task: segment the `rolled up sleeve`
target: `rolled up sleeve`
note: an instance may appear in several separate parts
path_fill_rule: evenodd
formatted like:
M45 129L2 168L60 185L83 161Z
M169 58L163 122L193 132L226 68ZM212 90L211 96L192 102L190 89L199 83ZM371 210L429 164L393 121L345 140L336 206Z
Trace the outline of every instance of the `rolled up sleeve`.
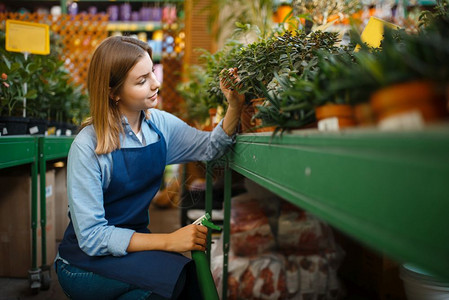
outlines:
M161 129L167 143L167 164L171 164L184 163L192 161L209 161L221 157L234 142L234 138L227 135L222 126L223 120L216 126L212 132L204 131L199 130L190 126L186 123L173 115L162 111L152 112L154 117L157 127Z
M97 156L92 146L82 142L75 140L71 147L68 158L67 183L68 192L69 210L80 248L87 254L91 256L101 256L105 255L122 256L127 254L126 250L134 230L110 226L105 218L105 213L103 205L103 197L101 167Z

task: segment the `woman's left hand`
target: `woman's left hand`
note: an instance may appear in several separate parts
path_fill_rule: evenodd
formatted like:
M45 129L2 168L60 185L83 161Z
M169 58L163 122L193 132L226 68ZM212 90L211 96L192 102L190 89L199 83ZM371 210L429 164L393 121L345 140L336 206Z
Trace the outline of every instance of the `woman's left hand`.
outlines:
M240 82L240 78L239 78L237 73L238 69L236 68L232 68L228 69L224 69L221 71L221 75L225 74L223 73L227 71L229 75L228 79L224 76L220 76L220 87L227 100L230 107L239 108L244 104L245 99L244 95L239 93L234 89L231 87L234 86ZM228 81L229 79L233 81L234 84L231 86Z

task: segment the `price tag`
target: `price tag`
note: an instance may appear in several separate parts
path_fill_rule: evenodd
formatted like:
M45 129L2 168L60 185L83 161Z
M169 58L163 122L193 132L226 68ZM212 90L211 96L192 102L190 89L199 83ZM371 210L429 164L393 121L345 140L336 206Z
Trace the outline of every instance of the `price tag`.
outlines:
M375 17L370 17L368 22L361 35L362 41L372 47L379 48L383 39L384 32L384 28L386 27L398 30L400 27L394 24ZM361 48L358 44L354 51L356 52Z
M422 116L421 112L417 110L407 112L390 117L380 121L378 125L379 129L384 130L418 130L423 129L425 125L425 121Z
M5 47L7 51L47 55L50 53L49 33L49 26L45 24L36 23L11 20L6 20L6 43Z
M338 131L339 129L339 123L338 118L334 117L332 118L327 118L319 121L318 124L318 130L321 131Z

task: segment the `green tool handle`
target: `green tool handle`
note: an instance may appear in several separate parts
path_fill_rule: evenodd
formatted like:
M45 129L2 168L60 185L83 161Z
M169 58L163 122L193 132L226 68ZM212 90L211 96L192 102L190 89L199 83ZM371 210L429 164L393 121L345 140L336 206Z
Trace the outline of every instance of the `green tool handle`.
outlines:
M191 251L192 257L195 263L197 276L199 283L200 289L204 300L219 300L218 292L215 285L207 258L205 252L201 251Z

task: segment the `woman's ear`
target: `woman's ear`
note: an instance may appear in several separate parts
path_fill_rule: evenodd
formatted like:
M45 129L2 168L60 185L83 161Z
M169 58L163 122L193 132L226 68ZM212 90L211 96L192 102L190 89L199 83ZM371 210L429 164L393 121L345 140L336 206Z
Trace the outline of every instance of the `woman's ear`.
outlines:
M109 99L110 99L114 100L114 95L113 95L111 87L108 87L108 93Z
M109 87L108 90L108 94L110 99L117 102L120 100L119 97L120 96L114 95L114 93L112 91L111 87Z

